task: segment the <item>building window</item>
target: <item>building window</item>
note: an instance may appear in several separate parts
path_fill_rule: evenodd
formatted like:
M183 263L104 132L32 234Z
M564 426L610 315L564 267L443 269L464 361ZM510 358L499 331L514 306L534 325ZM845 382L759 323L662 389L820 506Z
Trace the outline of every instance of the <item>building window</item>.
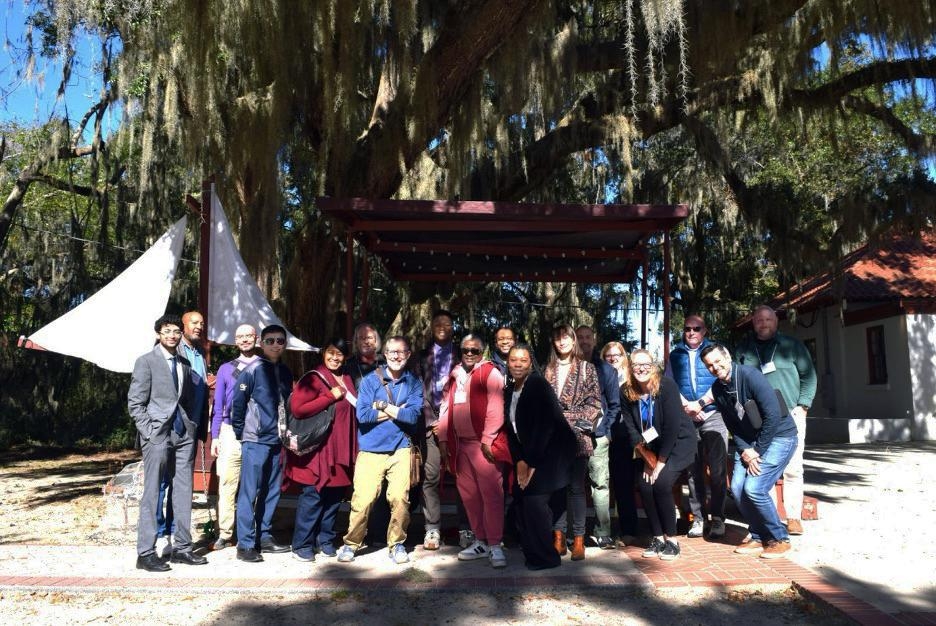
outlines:
M884 329L883 325L879 325L866 328L866 333L869 379L869 384L887 384L888 380L887 375L885 352Z

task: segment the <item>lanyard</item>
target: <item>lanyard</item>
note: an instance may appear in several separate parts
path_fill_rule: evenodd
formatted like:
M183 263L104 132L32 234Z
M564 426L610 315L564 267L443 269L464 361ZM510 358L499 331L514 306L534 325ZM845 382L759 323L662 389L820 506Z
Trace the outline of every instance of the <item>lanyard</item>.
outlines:
M773 347L773 351L771 353L769 361L764 361L764 360L760 353L759 349L755 346L754 348L757 355L758 359L760 365L765 365L768 363L773 362L778 345L776 342Z
M640 401L641 421L642 421L643 429L646 430L653 427L654 406L653 397L651 396L645 399L641 397Z

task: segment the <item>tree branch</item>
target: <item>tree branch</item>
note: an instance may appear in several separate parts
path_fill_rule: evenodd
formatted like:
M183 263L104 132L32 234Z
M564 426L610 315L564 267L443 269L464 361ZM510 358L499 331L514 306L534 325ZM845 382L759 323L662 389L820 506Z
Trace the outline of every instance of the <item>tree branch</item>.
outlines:
M415 71L412 86L407 82L399 83L395 99L386 103L385 124L372 124L359 139L350 162L340 165L339 177L333 177L338 195L364 195L372 197L388 197L398 189L404 170L409 169L420 154L449 119L452 111L476 76L484 61L509 39L524 17L538 10L537 5L543 0L476 0L472 2L453 3L435 43L421 60ZM416 121L416 127L406 126L412 120Z
M928 156L936 153L936 136L929 134L920 134L916 132L901 120L887 107L856 96L844 96L843 105L856 112L865 114L878 119L903 139L908 149L918 156Z

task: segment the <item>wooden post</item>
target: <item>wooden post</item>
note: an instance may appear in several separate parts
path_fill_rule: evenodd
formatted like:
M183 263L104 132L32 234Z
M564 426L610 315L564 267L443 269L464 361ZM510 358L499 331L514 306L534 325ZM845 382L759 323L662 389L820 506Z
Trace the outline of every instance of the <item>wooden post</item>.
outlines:
M204 347L206 366L210 365L211 343L208 339L209 330L208 325L210 303L209 298L210 274L210 241L212 225L211 207L212 203L211 199L213 182L213 176L202 181L202 195L200 213L199 248L199 289L198 308L205 321L205 338Z
M345 263L346 301L346 310L345 337L350 338L353 330L354 316L354 296L353 273L353 234L349 231L346 235L346 259Z
M649 264L646 254L642 262L641 295L641 346L643 349L647 349L647 331L648 317L647 312L648 282L647 277Z
M663 304L664 348L663 358L664 368L667 363L670 351L670 276L671 268L669 232L664 230L663 238L664 273L663 278Z
M364 321L368 319L368 299L369 291L370 269L366 249L364 255L362 273L362 289L361 302L357 321ZM349 336L352 341L354 338Z

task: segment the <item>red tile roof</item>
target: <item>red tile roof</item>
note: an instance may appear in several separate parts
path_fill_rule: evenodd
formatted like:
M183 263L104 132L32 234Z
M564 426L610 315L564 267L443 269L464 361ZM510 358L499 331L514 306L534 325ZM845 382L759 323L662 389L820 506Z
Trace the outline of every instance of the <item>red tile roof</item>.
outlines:
M928 231L916 236L893 236L875 244L868 244L846 256L835 270L822 273L805 280L778 296L774 301L775 307L785 309L792 308L801 312L815 309L843 299L850 302L889 302L907 300L936 302L936 232Z

